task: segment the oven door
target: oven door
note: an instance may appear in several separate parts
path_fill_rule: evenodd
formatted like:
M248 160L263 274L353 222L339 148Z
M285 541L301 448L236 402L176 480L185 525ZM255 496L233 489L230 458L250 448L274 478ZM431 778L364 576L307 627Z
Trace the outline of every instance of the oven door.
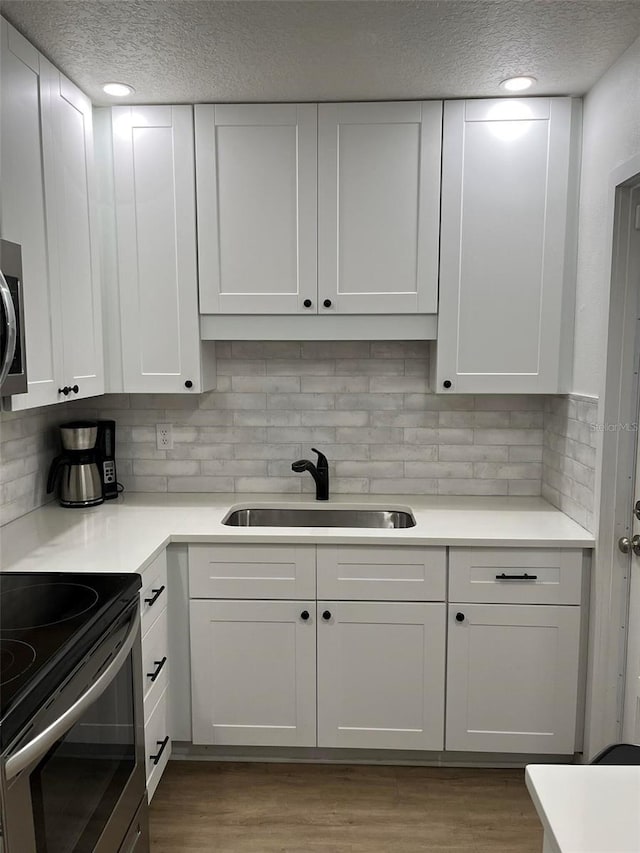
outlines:
M36 716L35 723L3 759L4 836L5 853L113 853L120 850L142 801L146 803L139 608L137 604L123 614L109 634L96 645L52 702Z

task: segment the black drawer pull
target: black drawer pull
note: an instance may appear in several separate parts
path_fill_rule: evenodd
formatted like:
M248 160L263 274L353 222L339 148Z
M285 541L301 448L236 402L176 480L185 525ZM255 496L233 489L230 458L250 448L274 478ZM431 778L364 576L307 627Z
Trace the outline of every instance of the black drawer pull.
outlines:
M498 574L495 577L496 580L537 580L538 575L531 575L525 572L524 574L514 575L508 575L504 573Z
M149 757L153 762L154 766L158 764L164 751L166 747L169 742L169 736L167 735L164 739L160 741L156 741L158 747L160 747L156 755L150 755Z
M146 603L151 607L158 599L162 593L165 589L165 585L163 585L159 588L150 590L154 595L150 598L145 598L144 601Z
M167 657L165 656L159 661L154 661L154 665L157 667L153 673L147 673L147 677L153 682L156 680L163 668L167 661Z

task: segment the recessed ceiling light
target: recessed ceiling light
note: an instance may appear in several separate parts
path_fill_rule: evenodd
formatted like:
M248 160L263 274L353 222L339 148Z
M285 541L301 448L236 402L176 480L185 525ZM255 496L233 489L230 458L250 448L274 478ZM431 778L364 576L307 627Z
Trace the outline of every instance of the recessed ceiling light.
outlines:
M111 82L103 85L103 91L109 95L119 97L125 97L134 93L135 89L128 84L116 82Z
M536 77L528 76L519 76L506 79L500 83L500 87L511 92L519 92L530 88L536 81Z

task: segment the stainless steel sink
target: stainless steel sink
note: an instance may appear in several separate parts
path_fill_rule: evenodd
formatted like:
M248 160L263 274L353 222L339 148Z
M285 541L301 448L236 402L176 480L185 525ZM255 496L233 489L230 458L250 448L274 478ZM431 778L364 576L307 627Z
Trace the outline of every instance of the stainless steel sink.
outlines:
M232 512L223 520L223 525L240 527L315 527L404 529L415 527L415 520L411 513L400 510L361 509L279 508L256 507L239 509Z

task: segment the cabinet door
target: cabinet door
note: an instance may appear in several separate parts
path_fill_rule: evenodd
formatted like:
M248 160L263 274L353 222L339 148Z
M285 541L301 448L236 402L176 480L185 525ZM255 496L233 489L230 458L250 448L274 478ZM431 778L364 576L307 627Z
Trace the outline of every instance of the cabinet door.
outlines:
M570 164L574 105L571 99L534 98L445 102L443 146L440 291L437 354L437 389L461 393L558 393L562 336L571 337L573 316L565 304L571 292L571 259L575 238L567 240Z
M259 105L199 105L195 106L200 296L201 313L285 314L316 311L316 229L317 109L315 105L263 104Z
M443 748L444 716L445 604L389 603L351 603L326 601L318 603L318 746L327 747L438 750Z
M192 600L190 604L193 742L201 744L223 744L289 746L314 746L316 742L316 637L314 601L252 601Z
M434 313L437 309L442 103L397 103L321 104L318 109L318 300L320 313Z
M79 387L73 398L81 398L103 394L104 384L101 302L99 281L98 234L95 205L96 195L93 153L92 106L88 98L49 63L42 59L50 85L50 112L46 120L52 129L48 159L52 169L51 181L45 173L45 181L51 188L49 211L53 222L52 232L56 238L49 241L49 249L58 280L62 318L63 371L60 380L63 385ZM47 137L45 137L45 167L47 163Z
M510 753L573 754L575 744L579 651L580 607L564 606L450 604L449 608L446 745L447 750L503 752Z
M150 107L117 107L112 110L114 173L124 392L185 393L185 381L191 381L190 393L201 392L199 318L198 314L193 119L191 106L154 106Z
M46 215L43 152L43 133L51 130L41 124L41 103L44 111L49 101L49 83L40 74L41 58L36 49L5 21L0 20L2 47L1 46L0 139L2 189L0 196L0 232L4 238L22 246L23 283L28 383L28 393L11 397L11 408L15 410L31 408L58 401L58 375L61 365L60 303L49 265L48 244L50 237Z

